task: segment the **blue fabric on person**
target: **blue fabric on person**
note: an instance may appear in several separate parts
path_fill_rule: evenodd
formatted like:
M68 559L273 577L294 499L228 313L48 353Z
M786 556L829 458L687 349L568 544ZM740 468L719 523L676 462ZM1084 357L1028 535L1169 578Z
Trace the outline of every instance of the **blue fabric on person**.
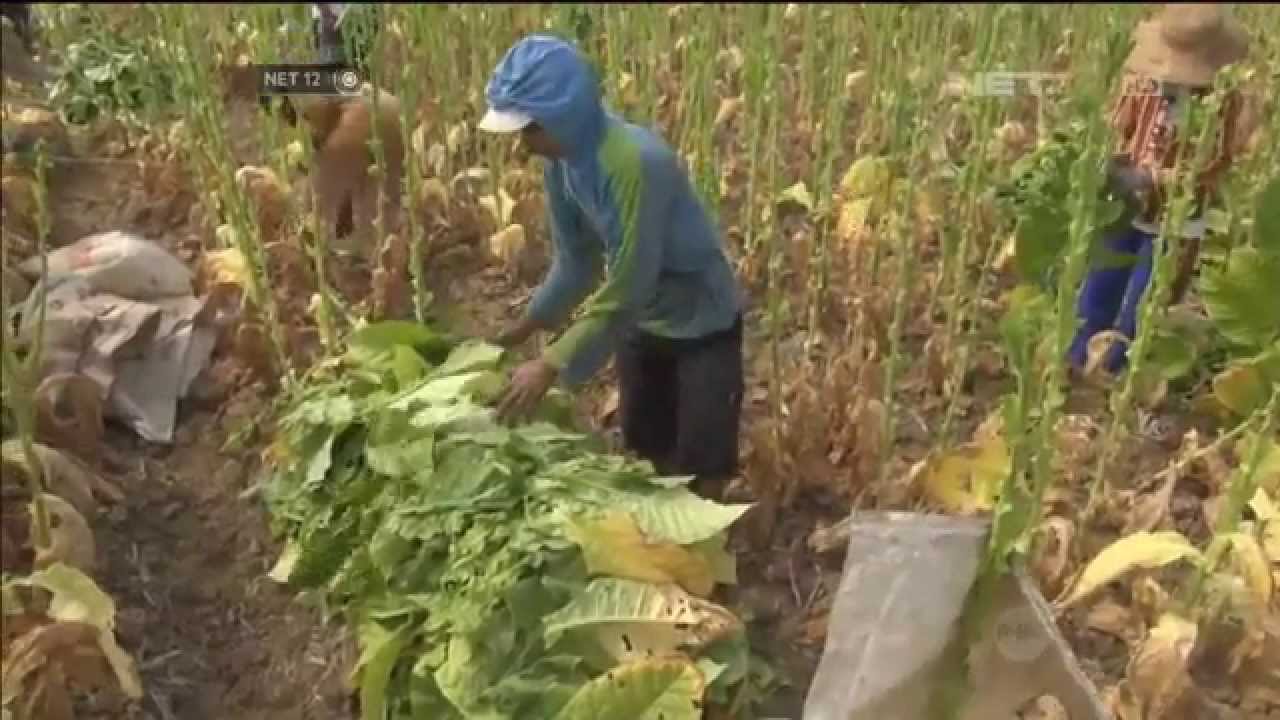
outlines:
M604 108L597 73L571 44L549 35L530 35L511 48L497 66L486 89L487 102L495 111L523 113L548 132L566 154L546 162L544 177L553 246L551 269L531 300L529 314L546 327L559 327L585 298L583 314L547 349L544 358L563 371L562 379L574 386L596 373L632 328L675 340L703 337L732 327L741 315L742 300L736 278L722 247L720 234L673 150L651 130L629 123ZM603 268L608 270L604 284L587 300Z
M1122 257L1126 261L1092 269L1087 276L1079 298L1077 310L1081 323L1069 350L1069 360L1074 367L1081 370L1086 363L1088 341L1099 332L1115 330L1131 341L1136 335L1137 313L1152 276L1154 235L1127 224L1110 229L1102 240L1107 250ZM1108 372L1119 373L1127 366L1127 341L1113 345L1101 363Z

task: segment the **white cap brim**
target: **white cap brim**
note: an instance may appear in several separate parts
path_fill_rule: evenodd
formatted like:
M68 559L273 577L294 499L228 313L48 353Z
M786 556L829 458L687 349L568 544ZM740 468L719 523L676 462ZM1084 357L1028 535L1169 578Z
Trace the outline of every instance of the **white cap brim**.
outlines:
M532 122L532 118L521 113L500 111L490 108L483 117L478 126L481 130L492 133L504 134L516 132L521 130Z

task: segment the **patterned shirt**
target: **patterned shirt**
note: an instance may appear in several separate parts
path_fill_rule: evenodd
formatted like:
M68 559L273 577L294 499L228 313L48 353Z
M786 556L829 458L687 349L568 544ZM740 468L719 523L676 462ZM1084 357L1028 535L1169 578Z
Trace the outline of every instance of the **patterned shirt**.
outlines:
M1190 144L1179 136L1184 129L1192 94L1189 88L1156 81L1148 77L1130 73L1125 77L1111 114L1111 123L1118 140L1117 154L1148 170L1155 179L1155 201L1150 213L1134 221L1141 230L1154 231L1157 215L1170 190L1166 179ZM1215 193L1223 175L1240 152L1247 135L1241 121L1244 98L1238 91L1232 91L1224 100L1215 145L1197 180L1197 193L1200 206ZM1203 233L1203 222L1200 218L1202 206L1183 233L1196 238ZM1192 155L1182 161L1191 163Z

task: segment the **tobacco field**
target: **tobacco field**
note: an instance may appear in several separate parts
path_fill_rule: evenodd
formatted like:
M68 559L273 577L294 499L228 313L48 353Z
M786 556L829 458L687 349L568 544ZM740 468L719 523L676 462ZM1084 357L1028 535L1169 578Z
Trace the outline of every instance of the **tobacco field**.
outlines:
M1280 44L1277 6L1238 5L1251 53L1222 82L1248 91L1257 128L1227 177L1187 293L1169 307L1181 242L1158 258L1125 375L1094 370L1110 338L1098 337L1084 376L1069 378L1064 354L1076 329L1075 301L1100 229L1121 218L1121 206L1102 192L1110 139L1106 114L1143 5L774 5L382 4L366 82L399 98L405 159L398 233L375 227L376 247L332 248L317 240L309 133L260 108L252 65L311 60L308 4L33 4L52 81L40 92L5 78L3 133L28 141L3 155L3 462L0 570L3 574L2 720L132 719L669 720L797 717L823 647L848 539L840 523L855 509L989 517L983 574L1027 568L1085 672L1116 720L1280 719ZM574 40L597 67L610 109L657 130L678 152L717 221L748 298L742 470L716 503L620 451L612 370L574 394L554 389L528 424L503 426L491 409L526 350L505 351L486 341L517 318L550 262L540 165L510 138L478 132L488 76L507 48L532 31ZM41 343L41 301L44 253L116 229L160 245L190 269L195 297L223 309L210 362L178 409L172 444L149 443L103 414L104 396L84 375L45 377ZM976 92L986 72L1043 73L1052 80L1006 95ZM1164 227L1171 238L1191 212L1190 184L1172 195ZM1024 708L1021 717L1060 720L1068 716L1049 698ZM1192 134L1216 131L1211 113L1194 114Z

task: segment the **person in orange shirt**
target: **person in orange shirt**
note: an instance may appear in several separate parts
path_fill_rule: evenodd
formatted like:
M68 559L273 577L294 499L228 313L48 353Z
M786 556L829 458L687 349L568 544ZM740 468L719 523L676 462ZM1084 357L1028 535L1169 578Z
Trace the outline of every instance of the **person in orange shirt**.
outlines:
M1084 370L1088 343L1097 333L1114 329L1127 340L1113 345L1101 363L1109 373L1120 373L1127 365L1127 346L1137 334L1137 311L1152 276L1154 240L1160 231L1160 215L1177 180L1173 171L1180 159L1184 166L1194 161L1194 149L1183 135L1190 102L1208 94L1218 71L1247 57L1248 38L1221 4L1166 4L1156 17L1140 24L1134 34L1135 45L1124 65L1125 73L1110 121L1119 141L1109 167L1108 186L1133 212L1133 221L1110 231L1102 240L1111 258L1105 267L1095 266L1087 276L1077 306L1082 323L1069 349L1069 361L1076 371ZM1198 173L1196 207L1181 231L1188 250L1172 292L1175 302L1185 290L1206 226L1204 210L1246 138L1241 126L1242 96L1234 90L1225 99L1210 159Z

